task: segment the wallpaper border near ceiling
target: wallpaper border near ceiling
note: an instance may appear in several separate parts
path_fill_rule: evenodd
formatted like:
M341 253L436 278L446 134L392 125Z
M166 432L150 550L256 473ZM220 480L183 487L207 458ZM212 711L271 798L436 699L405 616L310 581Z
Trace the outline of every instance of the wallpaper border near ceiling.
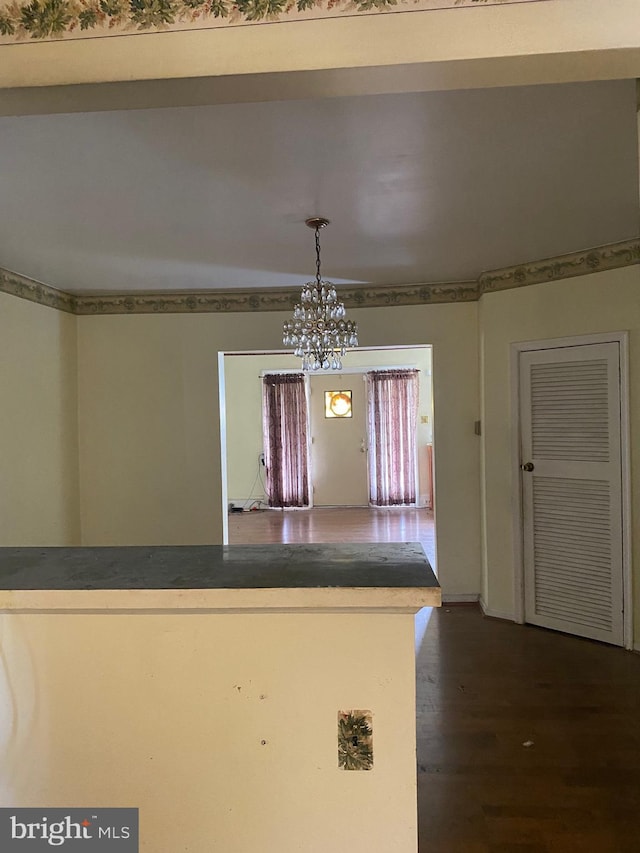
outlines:
M478 279L479 295L492 292L578 276L633 265L640 263L640 239L629 240L539 261L483 273Z
M300 288L279 289L146 293L90 295L78 295L76 313L83 315L121 313L133 314L148 313L221 313L263 311L290 311L300 297ZM347 307L378 307L478 300L477 281L443 284L433 284L359 287L339 286L339 295Z
M538 2L543 0L233 0L134 0L80 0L0 0L0 45L39 41L54 41L112 37L266 24L379 14L460 9L473 7Z
M23 299L72 314L77 313L77 296L36 281L20 274L4 269L0 269L0 291Z
M630 240L482 273L476 281L380 286L340 286L339 292L347 308L385 307L477 301L484 294L640 264L640 237ZM300 288L185 292L142 292L136 293L72 294L0 268L0 291L55 309L78 315L184 313L226 313L263 311L289 311L299 298Z

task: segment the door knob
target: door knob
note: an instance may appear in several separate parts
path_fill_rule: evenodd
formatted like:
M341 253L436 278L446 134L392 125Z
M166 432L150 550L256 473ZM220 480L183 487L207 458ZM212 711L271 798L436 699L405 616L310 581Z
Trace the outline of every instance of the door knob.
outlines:
M530 472L534 470L534 464L530 462L526 462L528 463L522 464L520 466L521 470L528 472Z

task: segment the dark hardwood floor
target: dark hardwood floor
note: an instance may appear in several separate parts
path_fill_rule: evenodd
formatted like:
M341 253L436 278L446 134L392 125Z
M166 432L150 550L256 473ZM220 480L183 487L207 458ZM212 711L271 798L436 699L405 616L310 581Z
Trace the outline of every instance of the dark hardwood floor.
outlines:
M640 853L640 655L587 640L483 617L477 605L445 606L439 609L424 609L416 619L419 853ZM318 508L308 512L261 512L230 515L230 542L422 541L429 559L434 560L433 515L426 510L371 510L364 508Z
M640 849L640 655L530 626L523 626L483 617L476 605L424 610L417 619L417 716L420 853L637 853Z

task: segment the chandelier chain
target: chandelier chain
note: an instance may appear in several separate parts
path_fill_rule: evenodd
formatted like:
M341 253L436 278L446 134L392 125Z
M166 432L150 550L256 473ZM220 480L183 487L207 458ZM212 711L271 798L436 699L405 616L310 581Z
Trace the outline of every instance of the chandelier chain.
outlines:
M319 239L320 226L316 224L315 233L316 261L316 278L317 288L319 292L321 288L321 270L320 247L320 237Z

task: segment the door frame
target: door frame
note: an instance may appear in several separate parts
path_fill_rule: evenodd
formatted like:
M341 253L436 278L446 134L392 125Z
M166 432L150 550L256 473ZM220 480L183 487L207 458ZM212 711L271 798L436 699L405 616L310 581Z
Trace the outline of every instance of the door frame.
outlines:
M623 643L625 649L633 649L633 606L631 564L631 480L629 436L630 438L628 331L613 332L520 342L510 344L511 454L513 511L512 516L512 530L514 565L514 621L523 624L525 620L525 588L523 535L524 531L523 514L522 482L520 469L521 459L520 376L520 354L531 351L580 346L603 343L618 343L620 358L620 414L621 438L622 535L623 609Z

